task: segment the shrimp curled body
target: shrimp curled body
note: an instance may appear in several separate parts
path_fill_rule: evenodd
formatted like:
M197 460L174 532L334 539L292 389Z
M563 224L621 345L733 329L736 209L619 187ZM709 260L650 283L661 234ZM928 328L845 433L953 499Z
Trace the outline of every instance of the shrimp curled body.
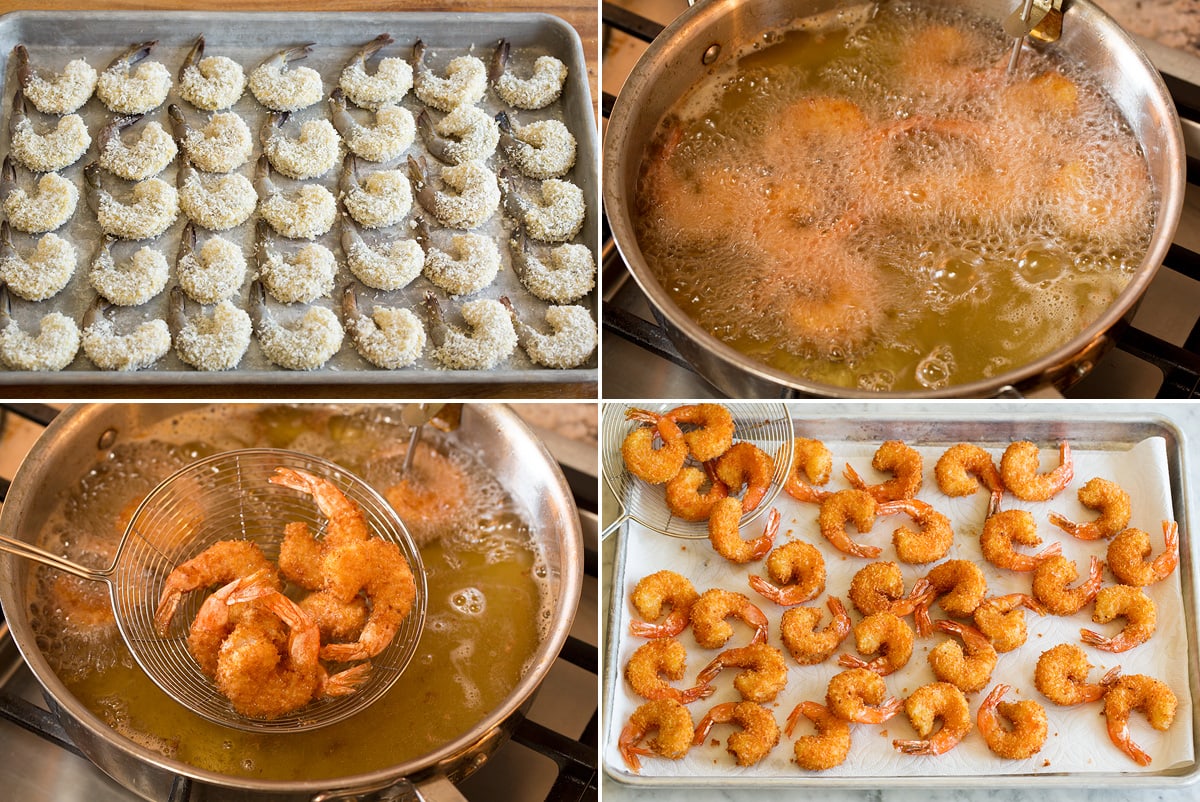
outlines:
M758 703L748 702L728 702L716 706L707 713L696 727L692 745L701 745L714 724L733 723L739 725L742 729L730 735L727 742L727 751L734 757L738 766L748 766L756 764L777 745L780 737L780 730L771 712Z
M783 613L780 629L781 640L795 660L802 665L814 665L824 662L841 644L851 632L851 620L840 599L830 596L827 602L831 615L831 621L818 631L817 627L824 615L818 607L791 607Z
M1003 696L1011 689L1008 685L998 684L985 699L977 712L977 724L990 750L1002 758L1016 760L1029 758L1041 750L1048 732L1048 722L1044 708L1034 700L1028 700L1012 703L1002 702ZM1001 717L1011 722L1011 728L1007 730L1001 722Z

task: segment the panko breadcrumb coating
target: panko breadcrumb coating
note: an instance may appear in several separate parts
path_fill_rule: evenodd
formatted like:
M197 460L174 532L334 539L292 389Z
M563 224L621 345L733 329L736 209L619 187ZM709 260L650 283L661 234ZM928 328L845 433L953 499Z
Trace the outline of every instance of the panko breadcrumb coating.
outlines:
M174 187L157 178L149 178L134 185L130 193L131 203L120 202L100 186L97 180L93 183L88 178L98 223L104 232L120 239L137 240L155 237L164 232L177 218L179 211L179 195Z
M585 245L574 243L561 244L550 249L546 260L541 259L527 246L518 241L510 241L513 265L526 289L540 299L561 304L577 301L594 288L597 269L595 259L590 249Z
M524 228L531 237L542 242L564 242L573 239L579 232L583 224L586 208L582 190L573 184L559 179L549 179L541 182L539 198L522 198L518 204L522 212Z
M289 238L302 239L312 239L327 232L332 226L337 214L337 205L333 194L323 186L309 183L290 193L275 192L260 203L259 213L277 233Z
M456 108L436 122L431 124L427 112L423 112L424 116L423 132L430 151L440 160L453 164L459 164L469 161L484 161L495 151L500 138L500 129L498 124L487 112L473 105L464 105Z
M384 162L400 156L412 145L416 132L416 125L412 114L407 109L392 105L380 107L375 113L374 124L369 126L356 122L347 112L335 110L334 123L344 138L347 148L360 158L375 162Z
M414 77L414 91L421 102L440 111L449 112L461 105L471 105L479 102L487 91L487 71L483 62L475 56L460 56L451 60L446 68L445 77L437 76L423 64L424 47L419 40L414 46L414 57L417 62Z
M184 363L201 370L210 371L230 370L237 367L249 346L252 333L252 325L248 313L224 299L214 307L211 313L201 312L191 316L185 316L175 338L175 352Z
M393 225L407 216L412 204L412 192L407 178L400 170L375 171L360 183L350 181L350 188L342 197L346 210L357 223L368 228L379 228Z
M84 329L82 337L82 347L87 357L99 368L107 370L133 371L151 366L171 349L171 335L166 322L161 319L155 319L139 324L130 334L118 334L112 321L102 315Z
M77 262L76 250L70 242L52 233L42 236L30 254L24 258L11 246L6 227L2 239L4 247L0 251L0 276L13 294L30 301L41 301L53 297L67 285L75 273Z
M442 183L456 192L450 193L440 191L432 192L431 202L426 207L442 225L450 228L471 229L482 225L495 213L500 201L500 191L495 174L481 162L468 162L463 164L445 168L441 174Z
M10 153L22 165L35 172L47 173L63 169L75 163L87 150L91 143L91 138L86 125L78 115L70 114L57 120L54 128L43 133L36 131L31 120L22 114L11 128Z
M213 115L202 128L193 129L182 122L181 112L176 119L177 129L176 136L181 139L183 149L194 167L205 172L226 173L236 169L248 161L253 151L253 138L249 128L239 115L233 112L220 112Z
M299 137L289 138L279 128L280 122L269 122L264 129L263 148L273 168L291 178L303 180L322 176L337 164L340 153L340 136L328 119L305 120L301 125Z
M121 306L139 306L162 292L169 278L170 269L166 258L158 251L149 247L142 247L135 252L128 263L118 265L114 259L107 241L90 267L89 282L98 293L112 303Z
M81 339L80 331L74 320L59 312L51 312L40 319L38 334L32 335L23 330L13 320L0 330L0 360L8 370L36 371L60 371L73 362L79 350Z
M395 290L405 287L421 274L425 259L424 251L416 241L403 239L392 241L373 249L360 239L347 247L343 245L348 267L358 280L369 287L384 290Z
M238 101L246 88L247 80L241 65L229 58L222 56L203 57L205 42L204 36L200 36L185 58L179 74L179 93L182 98L198 108L209 111L230 107Z
M143 114L160 106L166 99L172 86L172 78L165 66L155 61L146 61L139 64L131 75L128 61L119 60L99 75L96 87L96 95L112 111L119 114Z
M358 352L367 360L378 367L392 370L406 367L416 361L424 350L426 339L424 327L420 319L411 310L395 307L376 307L369 317L356 311L347 315L346 327Z
M260 257L259 274L264 286L274 298L283 303L308 303L331 292L337 268L336 260L329 249L318 243L308 244L291 256L282 255L266 243L259 245L264 250Z
M542 366L559 369L573 368L585 362L597 348L597 325L586 307L572 305L568 306L551 306L546 310L545 321L551 330L551 334L545 334L522 322L516 327L520 344L532 361Z
M339 80L340 88L355 105L371 110L377 110L386 105L400 102L412 87L414 73L410 64L403 59L395 57L382 58L378 63L374 75L368 74L365 61L394 40L389 34L382 34L358 51L342 71Z
M61 74L46 76L35 70L29 69L27 79L23 82L22 89L25 96L41 113L61 115L73 113L83 106L94 92L98 77L96 70L82 59L74 59L68 62ZM28 52L22 44L15 49L18 62L28 64Z
M255 210L258 198L252 182L241 174L232 174L207 176L185 166L180 173L179 205L181 210L192 221L204 228L215 231L223 231L236 227L246 221Z
M516 108L533 110L543 108L559 98L568 73L566 65L560 60L554 57L545 55L537 58L529 78L522 79L507 71L501 74L495 83L496 93L507 103Z
M146 123L134 144L126 144L118 132L124 127L115 122L100 134L98 161L103 168L125 180L140 181L162 172L175 159L178 149L172 136L157 122Z
M431 330L440 332L431 336L435 343L442 340L432 351L433 357L447 369L486 370L494 367L512 354L517 344L517 337L507 310L499 301L488 299L479 299L464 303L461 309L461 316L471 330L467 333L455 327L430 321Z
M575 138L563 123L553 119L537 121L521 127L509 124L509 129L506 133L503 126L508 119L505 115L500 125L502 134L500 139L505 155L524 176L539 180L559 178L567 173L575 164L577 145Z
M248 83L251 92L261 104L274 111L294 111L308 107L319 101L324 95L321 77L317 71L304 66L290 67L288 62L306 56L311 49L311 44L281 51L265 61L251 72Z
M259 326L258 338L261 349L270 361L281 367L292 370L312 370L324 364L340 349L343 337L343 329L335 313L325 307L309 307L301 316L285 323L280 323L268 316L264 316Z
M4 211L12 228L27 233L43 233L58 229L73 215L79 198L79 191L71 181L55 173L46 173L38 179L35 189L31 194L21 187L15 187L4 201Z
M213 303L227 299L236 294L245 279L247 264L243 250L234 243L220 237L213 236L203 243L198 252L189 249L177 260L178 282L190 298L200 303Z
M500 253L491 236L465 233L452 235L448 250L429 247L425 255L424 274L432 283L452 296L469 295L489 286L494 281L501 266Z

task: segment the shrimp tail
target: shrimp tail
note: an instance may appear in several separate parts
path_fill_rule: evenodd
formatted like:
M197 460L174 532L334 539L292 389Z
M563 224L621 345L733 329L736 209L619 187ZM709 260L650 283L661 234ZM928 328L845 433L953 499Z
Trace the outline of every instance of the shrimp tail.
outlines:
M900 740L898 739L893 741L893 746L899 751L905 754L916 755L934 755L941 754L932 740Z
M1081 640L1086 644L1105 651L1114 652L1123 652L1135 645L1119 635L1111 638L1094 631L1086 629L1080 629Z
M369 678L372 667L369 662L364 662L342 671L328 676L324 679L318 692L320 696L331 697L345 696L354 692Z

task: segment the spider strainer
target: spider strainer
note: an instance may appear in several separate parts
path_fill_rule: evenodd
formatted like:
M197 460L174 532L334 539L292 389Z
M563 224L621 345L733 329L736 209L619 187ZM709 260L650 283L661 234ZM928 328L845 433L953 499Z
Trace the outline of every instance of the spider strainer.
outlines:
M220 453L192 463L168 477L149 493L131 517L111 566L101 570L84 567L20 541L0 538L0 550L27 557L83 578L107 582L119 631L139 665L164 692L197 714L222 725L253 732L296 732L324 726L349 717L379 699L398 679L415 652L424 621L427 593L420 553L399 517L382 496L360 479L329 460L281 449L257 448ZM208 593L185 593L165 638L156 633L154 615L166 577L179 565L220 540L243 539L256 542L270 560L276 562L285 524L302 520L318 538L323 536L329 523L311 496L267 481L280 466L301 469L329 481L361 509L372 534L397 545L408 562L416 584L416 601L389 646L371 660L370 676L353 694L319 699L287 716L268 720L247 718L237 713L189 653L186 640L191 623Z
M603 455L602 468L606 482L622 509L622 514L605 528L602 534L606 537L626 520L631 519L656 532L674 537L699 539L708 537L707 522L692 522L681 519L671 513L665 502L664 486L649 484L634 476L626 469L621 451L622 444L627 434L642 423L626 419L626 409L640 408L663 413L679 404L623 404L605 403L602 417ZM760 504L741 518L741 526L749 524L769 509L774 498L783 487L792 461L794 437L790 416L785 404L731 402L724 404L731 412L734 422L734 442L749 441L774 458L775 468L771 486ZM695 460L689 456L686 464L698 465Z

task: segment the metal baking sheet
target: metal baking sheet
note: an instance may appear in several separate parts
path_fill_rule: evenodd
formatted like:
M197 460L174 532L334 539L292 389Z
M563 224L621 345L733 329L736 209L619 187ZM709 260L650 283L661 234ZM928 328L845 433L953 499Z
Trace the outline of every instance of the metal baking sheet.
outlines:
M581 187L588 205L584 225L577 239L598 255L599 213L595 114L582 46L575 30L556 16L532 13L342 13L19 11L0 16L0 58L4 59L2 98L4 132L16 83L10 57L16 43L27 45L33 66L58 71L72 58L85 58L98 72L133 42L158 39L151 58L164 64L175 79L182 60L199 34L206 37L206 55L225 55L238 61L247 72L283 48L315 41L312 53L298 64L319 70L327 98L347 60L363 45L384 31L396 38L380 55L407 59L418 37L428 45L426 61L436 72L457 55L474 54L488 64L497 41L503 37L512 42L512 68L524 75L538 55L556 55L569 70L562 98L540 111L511 110L490 89L479 105L491 115L505 109L519 125L550 117L563 120L577 139L577 165L563 178ZM431 345L414 365L398 370L381 370L360 357L347 335L339 352L321 368L309 372L284 370L268 362L254 338L238 369L221 372L195 371L171 352L150 368L138 372L99 371L81 351L70 367L56 374L0 370L0 386L171 383L217 386L262 383L305 385L362 383L387 384L468 384L595 383L598 376L598 354L579 368L560 370L538 367L519 348L495 370L443 370L429 354ZM95 297L87 275L99 241L99 228L83 197L82 167L96 158L98 129L113 116L95 96L80 110L94 141L87 154L63 172L82 192L75 215L57 233L76 245L78 265L70 284L54 298L34 303L13 297L13 316L25 329L35 331L38 319L53 310L79 319ZM512 269L507 244L511 224L501 209L479 232L496 236L503 264L494 284L469 298L451 299L422 276L400 291L382 292L355 283L363 310L380 305L407 306L424 319L421 302L426 290L434 290L450 321L462 323L456 312L463 301L507 295L524 318L546 331L542 316L547 304L527 292ZM182 216L158 239L115 246L118 261L146 243L162 251L172 266L168 289L140 307L115 309L118 328L167 314L169 290L176 282L174 261L186 217ZM236 171L252 179L255 159L262 152L257 136L267 112L248 90L232 109L244 117L256 141L253 158ZM340 290L354 278L343 263L339 240L340 225L336 222L330 232L318 239L340 259L333 297L315 301L340 313ZM245 308L254 269L254 214L246 223L221 235L242 246L249 265L239 300ZM146 116L170 131L166 105L177 102L192 125L201 124L207 115L179 98L174 87L166 103ZM321 102L295 114L286 131L295 137L299 120L329 117L328 103ZM377 169L406 169L404 155L383 165L359 161L360 178ZM403 236L403 222L380 233L363 231L369 242ZM316 181L336 191L340 165ZM437 246L444 247L448 236L427 213ZM14 232L14 241L22 254L32 247L33 237ZM597 292L580 300L598 320ZM411 92L401 104L415 114L423 107ZM290 253L305 242L276 239L279 249ZM174 184L178 157L158 178ZM419 133L406 155L426 154ZM31 173L18 167L18 184L29 185ZM104 173L105 186L114 190L121 180ZM296 184L276 173L272 176L283 188ZM498 152L487 163L497 169L504 161ZM267 301L277 316L283 305ZM421 211L416 199L409 219ZM4 134L1 154L7 152L8 138ZM439 164L430 157L433 173Z
M1181 603L1186 624L1187 688L1192 704L1191 720L1177 719L1174 726L1191 727L1193 758L1191 764L1155 771L1123 774L1120 770L1076 773L1047 770L1022 774L976 774L945 776L838 776L796 769L792 776L758 776L750 769L734 769L730 755L715 746L707 753L730 769L727 776L651 776L646 764L659 758L645 758L642 775L631 775L624 765L612 765L609 748L625 722L614 720L614 699L629 696L618 657L622 644L630 637L625 630L627 570L638 576L667 566L629 566L626 538L633 523L623 525L613 564L604 685L605 736L603 749L606 773L618 782L641 787L716 787L728 790L758 790L794 786L854 788L902 787L921 788L994 787L999 784L1040 788L1188 785L1200 778L1200 766L1193 751L1200 746L1200 666L1197 649L1196 568L1190 545L1189 487L1183 435L1171 420L1153 415L1071 414L1068 419L1039 411L1018 416L989 413L935 417L930 415L863 417L842 413L807 420L800 405L794 405L792 415L796 433L830 442L838 469L842 462L835 444L876 444L891 438L922 446L945 447L963 441L976 443L998 454L1013 440L1029 439L1042 444L1068 440L1074 449L1119 452L1152 437L1165 441L1173 518L1179 523ZM691 655L685 681L691 681L703 664ZM799 699L787 696L780 709L784 716ZM792 740L783 735L775 750L790 749ZM925 467L926 484L932 483L932 466L927 459ZM869 542L887 541L884 531L872 535ZM699 702L693 715L696 719L708 707ZM1101 723L1096 729L1096 737L1108 740ZM983 695L972 696L972 715ZM1151 540L1160 548L1158 528L1154 529ZM1031 689L1019 698L1041 698ZM1073 493L1082 478L1077 475L1068 492ZM894 559L888 548L879 559ZM852 642L838 650L853 652ZM1120 655L1111 655L1111 663L1120 663ZM1046 704L1053 724L1053 705ZM896 729L908 733L905 722ZM891 531L882 522L876 529ZM888 687L901 697L901 689ZM922 659L919 649L913 659Z

